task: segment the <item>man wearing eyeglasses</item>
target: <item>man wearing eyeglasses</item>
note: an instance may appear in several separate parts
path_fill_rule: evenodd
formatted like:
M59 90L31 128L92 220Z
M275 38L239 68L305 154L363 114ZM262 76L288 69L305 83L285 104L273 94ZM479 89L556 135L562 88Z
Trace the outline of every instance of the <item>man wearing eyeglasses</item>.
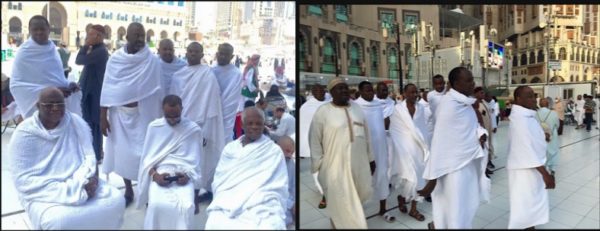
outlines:
M8 164L12 179L16 187L22 204L32 224L34 229L77 229L118 229L122 225L125 206L125 200L117 188L98 178L90 129L86 122L79 116L71 112L66 111L63 93L58 88L50 87L41 91L35 112L18 126L14 132L9 147Z

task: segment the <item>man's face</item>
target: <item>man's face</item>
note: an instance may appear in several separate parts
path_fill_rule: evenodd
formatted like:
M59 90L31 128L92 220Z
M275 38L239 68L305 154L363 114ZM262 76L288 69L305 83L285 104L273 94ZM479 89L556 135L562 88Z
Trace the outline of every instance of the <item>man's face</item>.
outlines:
M320 101L324 101L325 99L325 92L322 86L318 85L317 85L312 88L312 93L315 98Z
M49 41L49 33L50 35L49 26L42 20L33 20L30 27L29 32L32 38L37 44L44 45L48 43Z
M158 52L160 57L163 61L167 63L171 63L173 61L174 57L174 50L173 43L169 42L161 42L159 45L159 47Z
M445 81L443 79L439 79L437 78L433 80L433 86L436 91L441 93L444 90L445 86Z
M339 105L343 105L347 104L348 100L350 99L350 95L348 87L349 86L345 83L340 83L333 87L330 92L334 102Z
M181 122L181 115L182 107L178 105L174 106L171 106L167 104L166 103L163 107L164 116L167 122L170 126L174 126Z
M526 88L522 90L521 95L516 99L519 103L522 106L526 108L534 110L535 109L537 104L535 95L533 91L530 87L526 87Z
M223 66L224 66L230 63L233 57L233 51L231 47L227 46L220 45L218 48L217 57L217 61L218 65Z
M405 90L404 95L404 97L407 102L409 102L413 104L415 104L417 99L417 89L415 86L411 85Z
M465 70L460 73L458 78L455 84L454 89L464 95L469 96L473 95L475 83L474 83L472 74L469 70Z
M274 115L277 119L281 119L284 113L285 112L278 111L280 110L275 110Z
M136 52L144 48L145 44L145 32L142 26L135 26L130 26L127 31L126 39L128 43L127 45L132 51Z
M246 117L244 119L242 127L243 127L245 135L246 136L252 141L256 140L262 136L262 133L264 129L264 121L257 110L251 110L246 113Z
M186 56L188 63L190 66L200 64L202 58L204 54L203 55L203 50L201 46L198 44L193 44L195 43L188 45Z
M64 117L65 111L65 107L64 96L58 91L54 91L42 96L37 105L39 112L39 116L42 121L47 122L52 124L57 123Z
M428 91L423 91L421 94L422 99L426 101L427 103L428 101L427 95Z
M483 100L485 96L485 94L483 90L481 90L479 91L474 93L475 98L479 100Z
M361 97L367 101L372 101L374 97L374 92L373 87L371 84L367 84L363 86L363 87L360 91Z
M387 98L389 93L388 88L386 84L381 83L377 85L377 93L376 93L378 98L382 99L386 99Z
M582 98L581 94L580 96L579 94L577 97L577 100L581 100Z

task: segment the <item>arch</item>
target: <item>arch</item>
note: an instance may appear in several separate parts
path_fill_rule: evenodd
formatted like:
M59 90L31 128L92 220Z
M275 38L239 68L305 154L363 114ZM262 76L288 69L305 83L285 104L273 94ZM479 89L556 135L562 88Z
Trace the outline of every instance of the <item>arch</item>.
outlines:
M574 82L574 77L572 74L570 77L570 82Z
M563 78L560 76L554 76L556 77L552 77L550 81L551 82L564 82L564 78Z
M173 39L175 41L179 41L179 39L180 33L178 32L174 32Z
M522 78L520 82L522 84L526 84L527 83L527 79L526 78Z
M161 41L163 39L167 39L168 37L168 33L167 32L163 30L160 34Z
M122 26L118 28L117 33L117 39L120 41L125 40L126 30L123 26Z
M22 33L22 24L21 20L17 17L12 17L9 21L9 33Z
M388 50L388 62L389 74L388 78L391 79L398 79L398 60L397 55L398 53L396 47L390 47Z
M541 81L542 80L538 77L534 77L531 81L531 83L540 83Z
M322 49L323 49L323 61L321 65L321 72L324 73L336 73L337 66L336 68L335 64L335 59L337 59L336 50L336 45L334 41L331 37L325 37Z
M564 60L566 60L566 49L565 47L561 47L559 50L559 59Z
M579 76L580 75L576 75L575 80L575 82L579 82L580 81Z
M58 2L54 1L50 3L50 32L50 40L63 40L62 36L63 34L63 30L66 26L68 22L68 15L66 10L62 4ZM48 4L45 4L42 11L42 16L47 17L48 13ZM68 40L63 42L68 44Z
M151 42L153 40L154 36L155 35L153 30L152 29L148 29L148 31L146 33L146 42Z
M517 64L519 64L517 55L514 55L512 59L512 66L520 66Z
M533 52L532 50L529 55L529 64L533 64L536 63L535 54L534 50Z
M520 65L527 65L527 56L526 54L522 54L521 56Z
M544 61L545 57L544 56L544 52L541 50L539 50L537 56L537 63L545 62Z
M106 33L105 38L105 39L109 39L110 40L111 38L112 30L110 26L109 25L105 25L104 28Z
M360 44L356 41L352 41L350 44L349 54L349 58L350 64L348 70L348 74L351 75L361 75L361 66L360 68L361 62L361 48Z
M378 64L379 60L378 53L379 50L377 46L376 47L375 45L371 47L370 57L371 65L371 71L370 75L374 77L375 77L379 76L378 69Z

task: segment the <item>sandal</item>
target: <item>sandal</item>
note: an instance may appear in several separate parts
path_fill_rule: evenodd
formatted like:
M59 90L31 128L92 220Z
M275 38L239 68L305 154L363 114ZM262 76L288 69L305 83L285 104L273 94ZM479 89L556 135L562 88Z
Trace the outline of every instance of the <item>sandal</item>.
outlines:
M381 215L383 217L386 222L391 223L395 222L396 218L390 214L388 213L390 212L386 212L383 214L378 214Z
M425 219L425 217L416 210L412 210L414 211L411 211L408 215L414 218L419 221L424 221Z
M405 205L404 203L401 207L400 205L399 208L400 212L405 213L407 213L408 210L406 206Z
M430 230L434 230L435 229L434 224L435 223L432 222L428 223L428 229Z
M325 199L322 199L319 204L318 207L319 209L323 209L327 207L327 204Z

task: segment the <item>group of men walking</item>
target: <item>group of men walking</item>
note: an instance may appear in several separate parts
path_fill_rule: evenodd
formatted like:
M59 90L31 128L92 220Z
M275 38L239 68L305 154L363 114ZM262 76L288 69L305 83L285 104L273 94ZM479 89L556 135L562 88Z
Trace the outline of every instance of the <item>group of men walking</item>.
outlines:
M399 211L419 221L424 221L426 217L417 210L417 203L429 198L433 206L432 221L427 227L441 229L472 228L473 219L480 204L489 202L490 198L493 151L492 138L497 129L497 109L490 94L480 87L476 88L471 72L463 67L456 67L449 73L447 85L442 75L433 76L434 90L425 95L418 101L418 88L413 84L406 84L403 89L403 100L396 102L387 96L387 86L383 83L377 83L377 95L371 82L361 82L358 86L360 97L355 100L350 99L348 84L341 78L333 78L326 87L332 97L332 101L327 101L320 85L313 88L313 96L300 108L301 124L308 122L310 127L301 132L301 139L308 139L300 147L301 156L311 157L312 169L316 183L323 196L320 207L327 207L333 228L368 228L362 204L371 199L380 201L379 215L388 223L396 220L386 208L386 199L391 195L397 196ZM535 97L530 87L518 87L514 93L514 107L510 118L509 133L510 143L507 166L509 181L511 215L508 228L528 228L548 222L549 214L547 190L554 188L554 177L546 167L546 151L550 158L555 158L558 148L550 147L557 139L558 119L546 133L542 128L543 121L535 119L536 109ZM539 109L540 114L549 109Z
M79 84L66 81L61 61L53 43L48 40L50 26L44 16L34 16L29 23L31 38L23 44L16 57L10 88L25 120L15 131L10 143L10 163L12 175L24 208L36 229L119 229L122 224L125 207L134 201L138 209L147 208L143 229L193 229L194 214L198 214L201 197L209 201L207 229L265 228L274 229L285 229L290 222L290 178L287 161L293 154L293 139L279 138L281 147L264 133L265 113L254 107L244 109L241 116L244 135L234 140L234 125L242 100L242 82L256 82L257 72L244 76L232 62L234 48L228 43L219 44L217 56L218 64L214 68L200 62L204 54L202 45L194 41L187 47L186 62L173 55L173 43L167 39L160 42L157 56L152 53L147 45L144 27L139 23L132 23L127 27L126 45L109 56L103 41L106 32L101 25L92 26L87 35L86 43L77 54L76 63L84 66ZM124 178L125 194L98 178L98 166L101 161L104 174L114 172ZM136 191L131 181L138 181ZM106 137L106 143L102 145L102 135Z

